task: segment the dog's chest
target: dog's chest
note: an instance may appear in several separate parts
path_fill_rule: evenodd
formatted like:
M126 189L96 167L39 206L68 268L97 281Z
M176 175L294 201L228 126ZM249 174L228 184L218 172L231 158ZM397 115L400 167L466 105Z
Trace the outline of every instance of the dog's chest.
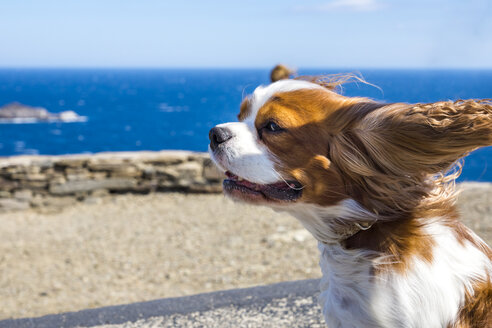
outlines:
M370 262L363 253L357 254L354 251L350 258L346 251L342 247L336 246L330 246L320 243L319 248L321 253L320 266L323 274L321 279L320 286L321 292L319 300L322 307L323 314L329 327L379 327L370 309L372 296L375 290L375 284L371 276L372 267Z
M362 251L348 251L339 245L318 244L321 255L320 264L322 271L320 302L324 316L329 327L444 327L455 320L465 297L465 289L476 277L485 276L487 271L492 272L489 261L483 253L470 245L460 245L452 234L437 231L435 249L433 249L434 260L431 264L416 258L406 272L391 270L391 259L382 257L374 259L369 253ZM389 268L384 270L378 270L381 266Z

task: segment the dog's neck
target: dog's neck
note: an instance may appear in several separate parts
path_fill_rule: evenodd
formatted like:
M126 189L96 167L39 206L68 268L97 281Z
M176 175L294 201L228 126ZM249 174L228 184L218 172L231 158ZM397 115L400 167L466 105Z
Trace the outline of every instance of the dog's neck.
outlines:
M332 206L324 207L306 204L296 205L287 208L287 211L298 219L309 232L320 242L329 245L339 244L343 241L361 231L369 229L378 220L377 215L366 210L353 200L349 199Z

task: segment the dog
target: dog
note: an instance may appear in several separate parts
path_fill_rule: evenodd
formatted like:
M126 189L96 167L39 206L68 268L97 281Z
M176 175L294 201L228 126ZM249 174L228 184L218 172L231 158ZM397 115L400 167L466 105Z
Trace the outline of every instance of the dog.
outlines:
M446 101L426 104L380 103L364 97L346 97L335 90L346 78L338 76L334 78L303 78L279 81L266 86L260 86L241 103L238 122L219 124L210 130L209 152L213 162L228 176L223 182L224 193L235 200L269 207L292 214L318 241L322 274L319 301L328 327L443 327L447 328L492 327L492 249L459 221L459 214L455 206L454 180L460 173L460 159L476 148L492 145L492 102L488 100L472 100Z

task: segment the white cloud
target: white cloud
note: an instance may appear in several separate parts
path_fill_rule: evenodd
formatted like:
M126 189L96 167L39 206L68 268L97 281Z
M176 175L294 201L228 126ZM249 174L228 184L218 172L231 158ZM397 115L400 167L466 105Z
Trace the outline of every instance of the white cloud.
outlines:
M333 0L322 4L310 6L299 6L295 8L296 11L303 12L325 12L341 10L352 11L375 11L383 8L383 4L376 0Z

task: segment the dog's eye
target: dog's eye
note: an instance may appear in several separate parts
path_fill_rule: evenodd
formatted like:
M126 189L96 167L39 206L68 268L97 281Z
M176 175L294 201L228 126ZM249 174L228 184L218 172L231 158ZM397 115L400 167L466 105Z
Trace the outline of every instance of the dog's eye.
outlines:
M265 129L271 132L276 132L284 130L279 126L279 125L274 122L269 122L265 125Z
M263 137L263 132L275 134L281 132L286 131L276 123L272 121L270 121L268 122L260 128L258 130L258 134L261 140Z

